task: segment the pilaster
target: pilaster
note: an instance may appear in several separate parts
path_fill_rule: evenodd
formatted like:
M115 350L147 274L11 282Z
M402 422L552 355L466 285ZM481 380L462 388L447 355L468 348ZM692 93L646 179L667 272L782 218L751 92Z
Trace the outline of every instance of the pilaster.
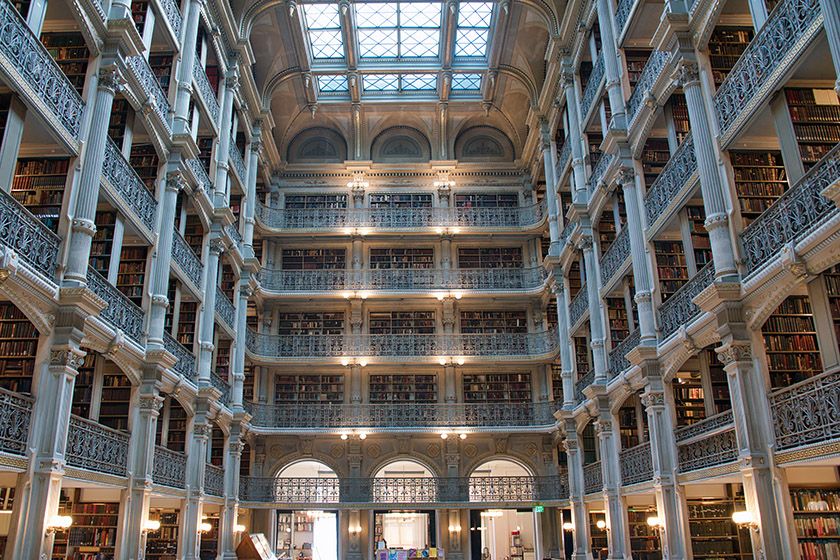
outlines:
M589 526L587 510L584 500L583 465L583 456L575 420L568 417L565 421L565 438L563 442L567 457L569 489L570 493L570 505L573 527L572 533L574 544L573 560L588 560L587 552L590 547Z
M607 526L609 559L630 559L630 547L627 512L624 501L620 494L620 475L618 451L619 447L614 432L614 424L607 397L600 397L600 408L597 419L593 423L599 443L603 485L603 492Z

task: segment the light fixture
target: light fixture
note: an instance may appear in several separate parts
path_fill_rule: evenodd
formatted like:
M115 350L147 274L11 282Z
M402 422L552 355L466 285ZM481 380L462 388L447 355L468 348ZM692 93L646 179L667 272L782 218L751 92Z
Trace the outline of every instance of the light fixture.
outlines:
M368 435L364 432L360 432L358 437L359 437L360 440L365 440L367 436Z
M740 527L747 527L751 528L756 532L760 529L757 521L751 512L747 511L735 511L732 516L732 521Z
M443 181L436 181L433 183L434 187L454 187L456 183L453 181L441 180Z
M601 519L596 522L596 527L600 530L605 530L607 526L606 521L602 519Z
M142 527L142 532L155 532L159 530L161 524L159 520L146 520Z
M234 527L234 532L237 533L242 533L246 531L246 527L244 525L240 524L236 524Z
M444 432L440 434L441 439L446 440L448 438L448 434L445 432Z
M489 517L494 518L503 516L503 511L499 510L486 510L488 511L483 511L479 514L483 517Z
M449 528L449 532L460 532L462 529L463 528L459 525L450 525Z
M361 367L365 367L367 365L367 361L365 360L361 360L360 359L359 364Z
M459 436L459 437L461 440L465 440L467 438L467 434L465 433L461 433Z
M210 523L206 522L201 522L199 526L199 531L204 533L208 532L212 530L212 526Z
M341 434L340 438L342 439L340 440L346 440L348 439L348 435L346 434Z
M662 526L660 518L656 516L651 516L646 519L648 526L649 526L653 528L660 527Z
M65 531L71 526L73 521L71 516L67 516L55 515L51 519L46 529L47 533L52 533Z
M574 525L570 522L564 522L562 526L563 530L568 532L573 531L574 527Z

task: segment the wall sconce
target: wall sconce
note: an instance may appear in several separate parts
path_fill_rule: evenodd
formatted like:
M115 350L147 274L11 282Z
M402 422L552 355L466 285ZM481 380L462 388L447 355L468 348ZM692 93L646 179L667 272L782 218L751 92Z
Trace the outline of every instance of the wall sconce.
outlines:
M744 527L748 527L757 532L760 530L759 525L757 521L750 511L738 511L733 513L732 517L732 521L741 528Z
M449 528L449 532L461 532L462 528L460 525L450 525Z
M465 433L462 433L458 435L461 440L465 440L467 438L467 434Z
M362 530L362 528L359 524L355 526L349 526L348 530L351 536L352 535L360 534Z
M244 525L240 524L236 524L234 527L234 533L242 533L246 531L246 527Z
M601 519L596 522L596 527L600 530L606 530L607 528L607 524L605 520Z
M455 186L455 181L448 180L445 180L441 181L434 181L433 186L438 188L443 187L450 187L450 188Z
M563 530L569 532L573 531L574 527L574 525L570 522L564 522L562 526Z
M212 525L205 521L199 524L199 531L203 533L206 533L212 530Z
M54 515L50 521L46 529L46 533L52 534L56 532L62 532L67 530L72 524L73 521L71 516L66 516Z
M146 520L143 525L141 531L145 533L154 532L159 530L161 524L159 520Z

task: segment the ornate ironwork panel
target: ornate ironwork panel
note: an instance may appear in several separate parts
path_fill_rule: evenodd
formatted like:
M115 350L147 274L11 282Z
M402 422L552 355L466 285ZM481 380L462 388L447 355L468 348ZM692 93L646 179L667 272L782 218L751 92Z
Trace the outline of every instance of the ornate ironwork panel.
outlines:
M653 468L650 442L646 442L632 448L624 450L620 453L619 460L621 474L621 478L623 485L630 485L650 481L653 477Z
M164 346L166 350L175 355L178 360L174 366L174 370L189 379L194 379L196 372L196 357L173 337L168 332L164 332Z
M118 476L126 476L129 441L129 435L76 416L71 416L68 430L66 460L68 465L86 470Z
M212 185L203 163L196 158L186 160L187 167L190 171L199 187L203 188L208 194L212 186Z
M220 108L215 94L208 79L204 68L199 64L194 64L193 69L193 77L197 87L200 96L206 106L211 118L214 123L218 124ZM167 0L172 2L175 0Z
M239 232L239 223L238 221L231 225L225 226L225 231L228 235L234 244L239 245L242 243L242 238Z
M589 464L583 467L583 473L584 493L589 494L603 491L603 475L600 461Z
M678 452L679 470L683 473L728 463L736 460L738 455L737 443L734 429L716 433L708 437L691 441L678 445Z
M561 245L565 245L568 243L571 236L577 226L577 222L567 222L561 234L560 239Z
M591 188L595 188L604 176L614 160L617 156L610 154L605 154L600 156L592 171L592 173L589 179L589 184Z
M0 389L0 451L18 455L25 456L30 425L33 400L2 389Z
M182 23L182 17L178 3L174 0L161 0L163 11L174 32L176 37L179 37Z
M74 139L79 140L84 108L84 103L74 87L40 41L31 31L24 20L10 2L4 1L0 3L0 53L12 68L5 70L15 72L49 109L57 120L65 129L68 135Z
M37 218L4 190L0 196L0 243L11 249L30 265L50 280L54 279L58 249L61 240Z
M526 502L538 500L536 480L532 477L526 476L509 476L493 477L469 477L469 502Z
M210 380L212 386L222 393L218 401L226 406L230 404L230 399L231 387L229 383L213 371L211 371Z
M761 101L760 91L768 84L768 80L778 79L776 72L781 66L791 64L789 52L795 48L801 48L800 41L813 22L821 15L821 4L819 0L785 0L776 7L716 91L714 98L714 108L722 138L726 137L733 126L742 120L748 112L748 106Z
M247 174L242 156L235 142L231 140L229 143L229 158L238 177L242 185L246 185Z
M614 378L631 366L630 362L626 359L626 354L638 346L640 342L641 330L637 328L611 351L609 355L609 362L610 378Z
M627 114L628 122L628 128L634 122L642 106L646 102L646 98L651 95L651 91L662 73L669 59L670 54L664 51L654 50L648 59L637 82L628 102L628 110Z
M558 495L561 500L570 499L570 493L569 476L568 472L561 472L558 476Z
M572 142L570 138L567 138L560 150L556 166L556 177L559 179L571 159L572 151Z
M434 477L382 477L371 479L372 501L376 503L412 503L421 502L432 503L437 501L437 483Z
M171 132L168 118L171 108L170 104L165 93L161 87L157 77L154 74L148 64L147 60L141 55L126 58L126 64L133 72L137 80L141 85L144 91L152 101L152 108L158 116L165 127L167 131Z
M569 310L570 322L573 327L583 316L589 307L587 289L586 283L583 283L578 292L572 299L570 303Z
M625 226L612 243L602 257L600 261L600 266L603 286L607 286L615 275L630 258L630 248L629 227Z
M222 321L232 330L235 328L235 310L233 304L223 291L217 286L216 290L215 311Z
M706 435L713 432L719 431L725 428L731 428L733 421L732 411L728 410L692 424L681 427L675 430L676 443L682 443L695 438L701 438Z
M93 268L89 266L87 277L87 286L92 292L105 301L107 305L100 313L100 317L113 327L122 331L139 345L143 346L144 311L125 296L125 295L112 285Z
M782 450L795 448L817 443L836 441L840 436L840 372L836 371L822 374L771 394L770 401L777 450Z
M210 495L220 497L224 496L224 470L220 467L209 464L205 464L204 483L204 491Z
M751 273L768 261L777 256L784 245L801 239L820 225L825 218L838 212L836 205L830 200L820 195L822 191L836 181L840 173L840 144L838 144L793 187L779 198L740 234L743 244L747 269Z
M615 21L617 38L621 37L633 7L638 3L638 0L620 0L616 9Z
M153 481L158 484L175 488L185 488L186 469L187 463L186 456L161 446L156 446L153 462Z
M203 268L200 260L193 250L180 234L179 232L173 231L172 255L172 259L195 287L200 289L202 285L201 280Z
M663 303L660 307L660 321L663 338L667 337L678 330L681 325L687 325L702 312L692 301L698 294L711 285L714 279L714 264L711 260L693 277Z
M648 217L648 224L654 224L671 204L680 197L682 191L688 187L689 180L697 170L697 162L692 138L689 133L682 143L663 169L646 194L644 201L645 210Z
M605 72L603 50L594 65L587 83L582 95L581 112L584 119L588 116L591 111L593 103L600 92Z
M595 370L590 370L587 374L582 377L576 382L575 387L576 402L581 403L585 398L583 390L593 383L595 378Z
M154 197L129 163L109 138L106 146L103 167L103 177L111 188L118 194L139 221L149 232L153 232L155 228L155 221L157 209L157 202Z

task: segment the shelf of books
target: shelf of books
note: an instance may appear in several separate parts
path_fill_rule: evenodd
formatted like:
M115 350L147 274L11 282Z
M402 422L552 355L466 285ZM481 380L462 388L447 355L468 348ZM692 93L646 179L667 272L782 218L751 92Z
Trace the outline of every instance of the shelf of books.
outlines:
M159 84L165 93L167 92L170 84L171 74L173 63L173 55L170 53L154 53L148 57L148 63L153 74L157 77Z
M612 218L612 216L605 213L602 217L597 229L600 246L601 254L605 253L615 239L617 230L615 223Z
M705 211L703 207L699 206L686 206L686 212L694 257L695 263L698 271L712 259L710 240L704 225L705 219Z
M652 527L647 523L647 519L651 517L656 517L657 513L655 508L635 507L629 507L628 512L629 532L631 548L631 555L634 560L661 560L662 556L660 535L658 529Z
M745 509L744 501L736 501L730 498L718 500L687 500L693 557L697 560L719 560L723 559L744 560L753 560L752 548L749 528L740 529L732 520L732 515L736 510L741 511Z
M820 560L840 558L840 489L790 489L794 521L802 560Z
M730 160L733 168L735 184L744 228L759 216L788 189L787 176L780 151L746 151L740 152L730 151Z
M831 89L798 88L800 89L785 89L787 102L804 167L806 171L817 162L840 141L840 97Z
M208 523L210 526L210 531L200 533L200 543L199 558L216 558L218 553L219 529L219 516L202 517L202 523Z
M279 511L278 516L277 543L277 552L279 557L286 558L308 559L312 558L312 546L314 534L314 522L312 517L302 512Z
M481 248L463 247L458 249L458 266L461 268L476 268L480 269L495 268L522 268L523 264L521 247L499 247Z
M132 386L130 380L121 372L117 365L106 361L103 365L103 384L98 423L117 430L128 431L128 423L130 411Z
M661 297L663 302L672 295L684 284L689 280L689 276L687 266L683 245L680 241L654 241L654 247L656 255L657 267Z
M292 402L310 404L340 404L344 402L344 374L335 375L323 374L305 374L301 375L287 374L276 374L275 379L275 401L279 403L287 403Z
M582 285L582 278L580 264L579 260L576 260L570 264L568 275L568 283L570 300L576 296Z
M209 175L211 167L211 163L213 148L214 137L210 136L206 137L199 137L196 141L199 151L198 159L200 160L205 170Z
M573 340L574 344L576 368L578 379L584 376L591 370L590 347L587 338L584 336L576 336Z
M825 271L822 275L824 279L829 306L830 311L834 326L835 335L835 339L840 345L840 266L835 266Z
M708 366L713 403L716 415L731 409L731 402L727 375L714 349L706 349L706 361Z
M416 248L370 248L370 268L375 269L394 269L417 268L434 268L434 249L431 247L418 247Z
M188 416L186 411L176 399L170 399L169 419L168 424L166 447L171 450L181 453L185 452Z
M322 312L320 313L280 313L278 317L279 329L278 335L305 335L328 334L342 334L344 331L344 312Z
M806 296L789 296L766 321L762 327L766 355L772 386L776 388L783 388L809 378L822 372L822 366L813 318L810 299Z
M689 118L686 100L683 94L677 93L673 93L669 100L673 121L675 131L678 143L681 144L689 132L690 128Z
M226 262L222 261L221 273L219 279L219 286L223 293L232 301L234 300L234 291L237 280L236 276L232 268Z
M435 334L435 311L410 311L376 312L371 311L369 315L369 332L373 335L391 334L396 335L429 334Z
M432 195L425 193L408 193L402 194L380 193L371 193L369 199L371 208L409 208L432 207Z
M754 27L739 27L719 26L714 29L709 39L708 47L713 79L716 87L719 87L754 37Z
M670 159L671 155L667 139L663 138L648 138L643 149L641 158L645 181L648 188L652 186L655 181Z
M128 113L130 106L127 100L123 98L113 100L112 109L109 122L108 135L120 151L122 150L127 122Z
M31 391L39 334L35 327L18 308L11 303L5 302L0 304L0 387L10 391L29 394Z
M437 402L437 376L420 374L381 374L369 376L369 402L374 403L395 403L404 402L433 403Z
M90 54L82 34L78 32L74 33L42 33L40 38L42 43L80 95L82 95L86 79L88 62Z
M526 333L528 329L526 311L519 311L487 310L489 311L461 311L460 316L461 333L468 334L503 334Z
M628 79L631 91L633 90L640 77L643 70L652 51L648 50L630 49L624 49L625 58L627 66L627 71Z
M73 522L71 527L66 533L56 533L52 555L53 560L68 558L72 560L114 560L119 510L119 503L74 503L65 505L71 509L63 513L72 516Z
M87 353L83 365L77 368L78 372L73 387L73 393L71 413L84 418L89 419L92 399L92 395L97 366L102 359L98 353L90 349L84 348Z
M294 209L310 208L323 209L342 209L347 208L347 195L343 194L299 195L291 195L287 194L284 198L285 204L285 208Z
M456 194L455 199L455 203L456 207L515 207L519 206L518 194L514 193L476 193L474 194Z
M590 530L591 546L593 557L598 559L607 558L608 554L608 537L605 524L604 528L598 528L598 521L606 522L604 513L589 513Z
M586 134L589 153L588 160L590 165L593 169L602 155L600 147L604 137L600 133L594 132L589 132Z
M563 402L564 398L563 389L562 368L560 363L556 363L551 365L552 373L551 379L552 383L552 396L554 401Z
M215 372L218 376L225 380L229 379L230 370L231 348L231 340L219 340L215 350L216 353Z
M58 229L59 218L69 167L69 158L19 158L11 190L12 196L55 233Z
M522 538L519 531L514 531L510 533L509 550L510 554L509 556L510 560L524 560L525 551L523 545Z
M184 238L187 243L192 249L197 256L201 257L204 238L204 230L199 217L197 214L188 214L186 220L184 234Z
M179 516L180 510L176 509L150 509L148 518L160 521L160 528L156 531L149 532L147 536L145 556L146 560L176 560L178 549Z
M151 193L155 193L155 183L158 172L159 159L157 153L151 144L132 144L129 161L132 167Z
M212 429L212 433L210 445L210 460L209 464L221 467L224 463L224 448L225 436L223 431L214 422Z
M685 426L702 420L706 417L704 395L703 389L699 376L692 376L688 377L676 377L672 383L675 403L675 413L677 426Z
M197 317L198 303L196 302L182 300L179 313L179 320L177 330L177 338L179 342L189 350L192 351L196 340L195 335L197 328Z
M631 334L628 322L628 316L624 297L621 298L605 298L607 306L609 325L610 337L613 348Z
M243 401L248 402L254 402L255 393L256 371L256 366L250 363L245 363L244 367L243 394Z
M282 269L289 270L301 270L346 269L346 250L343 248L322 248L320 249L283 249L281 256Z
M104 211L96 212L95 219L96 231L93 237L90 254L89 264L99 273L107 279L113 248L114 228L116 221L116 212Z
M620 408L617 415L619 430L619 435L622 449L628 449L634 447L640 443L639 433L638 432L637 411L634 400Z
M491 403L523 403L533 401L530 373L465 374L463 380L464 401L468 403L486 402Z
M245 442L242 449L241 453L240 464L240 477L252 475L251 470L251 449L249 444Z
M117 289L119 290L138 306L142 305L143 293L145 281L145 274L147 254L147 247L143 246L124 246L121 252L116 285Z

